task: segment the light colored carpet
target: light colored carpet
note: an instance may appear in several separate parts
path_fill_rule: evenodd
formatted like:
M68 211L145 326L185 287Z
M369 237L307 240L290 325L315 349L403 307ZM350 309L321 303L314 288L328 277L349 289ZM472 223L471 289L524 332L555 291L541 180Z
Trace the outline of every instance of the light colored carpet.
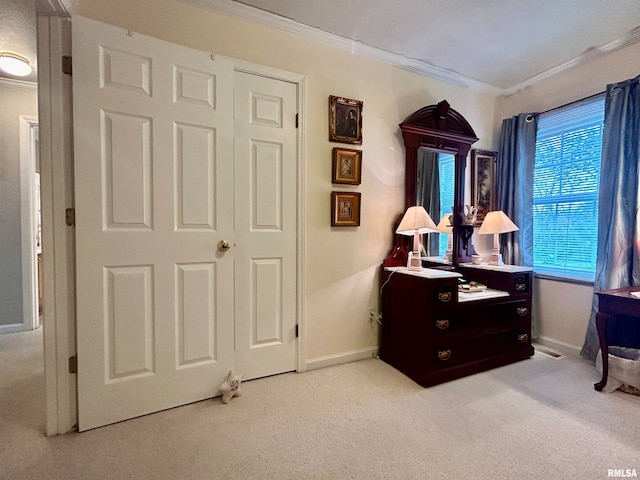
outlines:
M83 433L47 438L43 436L44 396L41 344L41 331L0 336L0 478L7 479L456 479L606 479L610 468L636 469L640 476L640 398L622 393L606 394L595 392L592 385L599 377L591 364L576 358L555 359L540 353L525 361L427 389L422 388L384 362L374 359L298 374L287 374L243 383L244 395L223 406L217 398Z

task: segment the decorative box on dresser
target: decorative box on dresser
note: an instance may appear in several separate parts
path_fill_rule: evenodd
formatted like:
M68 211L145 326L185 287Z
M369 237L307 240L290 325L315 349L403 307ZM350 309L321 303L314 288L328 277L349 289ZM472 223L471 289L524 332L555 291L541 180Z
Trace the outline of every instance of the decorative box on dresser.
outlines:
M406 267L384 267L382 277L382 318L380 358L407 375L419 384L426 387L525 359L534 354L531 344L531 269L526 267L459 264L458 271L426 269L420 272L409 271ZM459 280L463 275L465 280L486 285L488 289L475 292L462 292L458 290Z

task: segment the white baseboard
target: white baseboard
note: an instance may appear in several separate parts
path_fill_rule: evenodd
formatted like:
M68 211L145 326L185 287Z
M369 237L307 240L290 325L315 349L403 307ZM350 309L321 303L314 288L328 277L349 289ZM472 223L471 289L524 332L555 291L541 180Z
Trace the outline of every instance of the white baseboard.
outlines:
M360 360L376 357L378 353L378 346L349 351L331 355L307 359L305 363L306 371L310 370L333 366Z
M13 333L19 332L26 331L25 327L23 323L18 323L16 324L0 325L0 334Z
M542 336L539 336L536 342L537 343L555 350L563 354L577 357L581 357L580 356L581 347L579 347L562 342L554 340L550 338Z

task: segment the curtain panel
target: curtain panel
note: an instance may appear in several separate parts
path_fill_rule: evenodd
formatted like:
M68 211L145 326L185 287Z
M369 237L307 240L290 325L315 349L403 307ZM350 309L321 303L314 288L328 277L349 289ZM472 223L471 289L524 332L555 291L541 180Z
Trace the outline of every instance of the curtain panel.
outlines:
M639 172L640 154L640 76L607 86L606 94L598 209L598 246L594 287L594 292L630 286L640 285L640 201L638 184L640 180ZM595 361L599 348L595 317L598 311L598 298L594 293L590 318L581 356Z

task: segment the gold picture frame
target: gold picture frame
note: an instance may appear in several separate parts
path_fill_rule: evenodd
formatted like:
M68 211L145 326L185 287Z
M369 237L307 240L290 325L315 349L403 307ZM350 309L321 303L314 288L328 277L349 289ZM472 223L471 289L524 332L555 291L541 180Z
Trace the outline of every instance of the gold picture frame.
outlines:
M339 184L344 184L359 185L361 181L362 151L359 150L334 147L332 153L332 183Z
M339 192L335 191L331 193L331 226L360 226L361 193L357 192Z
M362 144L362 116L363 102L336 96L329 96L329 141L341 143Z
M487 213L496 209L496 174L497 152L492 151L472 149L471 156L471 170L472 174L471 187L471 192L472 204L477 207L476 226L481 225Z

